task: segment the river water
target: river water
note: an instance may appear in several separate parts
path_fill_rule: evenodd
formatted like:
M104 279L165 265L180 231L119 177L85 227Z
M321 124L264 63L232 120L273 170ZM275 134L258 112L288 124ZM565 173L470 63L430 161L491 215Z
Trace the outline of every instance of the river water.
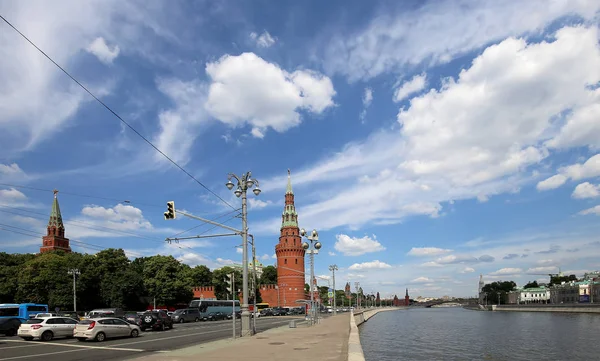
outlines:
M460 308L415 308L405 310L387 311L379 313L360 326L360 337L366 361L432 360L527 360L600 360L600 315L590 314L535 312L491 312L467 310Z

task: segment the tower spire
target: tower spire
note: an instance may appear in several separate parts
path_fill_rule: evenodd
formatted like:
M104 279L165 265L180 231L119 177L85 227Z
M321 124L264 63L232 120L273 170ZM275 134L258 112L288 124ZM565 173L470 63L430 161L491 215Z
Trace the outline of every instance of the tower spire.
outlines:
M48 227L54 227L57 229L63 229L64 231L64 226L60 209L57 197L58 192L59 191L55 189L53 190L54 196L50 217L49 218Z
M286 194L293 194L292 186L291 181L291 172L289 168L288 169L288 178L286 190Z

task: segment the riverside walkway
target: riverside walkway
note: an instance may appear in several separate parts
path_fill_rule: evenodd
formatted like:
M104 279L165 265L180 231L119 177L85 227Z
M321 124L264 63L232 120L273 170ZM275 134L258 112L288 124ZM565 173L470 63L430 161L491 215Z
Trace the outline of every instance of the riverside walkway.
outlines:
M224 340L206 343L169 352L137 358L138 361L157 361L161 360L170 361L202 360L211 361L230 361L243 359L249 361L278 361L283 360L290 361L323 360L348 361L348 346L351 313L343 313L323 319L316 325L308 327L305 322L298 324L296 328L282 327L261 332L252 337Z

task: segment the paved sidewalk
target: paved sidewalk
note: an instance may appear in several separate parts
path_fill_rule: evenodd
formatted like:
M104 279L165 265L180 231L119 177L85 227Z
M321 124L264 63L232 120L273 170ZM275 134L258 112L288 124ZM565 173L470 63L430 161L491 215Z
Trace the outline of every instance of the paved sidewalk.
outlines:
M160 360L173 361L201 360L206 361L228 361L232 360L259 361L304 361L308 360L315 361L346 361L348 356L348 343L350 328L350 313L344 313L336 316L332 316L322 320L320 324L308 327L304 324L298 325L295 329L288 326L272 329L259 333L252 337L241 339L215 341L170 352L137 358L138 361L156 361Z

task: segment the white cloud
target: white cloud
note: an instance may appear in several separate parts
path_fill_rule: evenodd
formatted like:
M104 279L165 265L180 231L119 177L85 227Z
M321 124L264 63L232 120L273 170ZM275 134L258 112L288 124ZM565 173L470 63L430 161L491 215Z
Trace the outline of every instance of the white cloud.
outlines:
M259 258L262 259L260 260L267 261L271 259L271 258L272 257L267 254L265 254Z
M330 256L334 256L337 254L331 251L329 251L328 254Z
M120 50L118 45L113 46L112 49L108 46L104 38L98 37L85 49L94 55L102 62L106 64L111 64L114 60L119 54Z
M459 272L461 273L471 273L475 271L474 268L468 267L466 267Z
M496 271L489 273L489 275L498 276L518 275L524 272L521 268L503 268Z
M266 31L265 31L260 35L259 35L255 32L250 33L250 38L254 41L255 41L257 46L263 48L268 48L275 44L276 40L277 39L273 37Z
M272 201L266 200L268 201L259 200L261 199L252 198L248 198L248 203L250 207L250 209L260 209L264 208L273 204Z
M410 283L416 284L423 283L432 283L433 281L433 279L426 277L419 277L410 281Z
M236 247L236 253L241 254L243 254L243 249L239 247Z
M561 174L557 174L539 182L536 186L537 189L541 191L549 190L557 188L565 184L568 178L565 176Z
M218 264L222 265L223 266L231 265L236 264L236 262L232 260L228 259L218 258L216 260ZM239 263L238 261L237 263Z
M382 262L378 260L375 260L370 262L356 263L352 265L348 268L349 270L360 271L375 269L381 269L392 268L392 266L384 262Z
M400 127L397 131L381 130L360 143L350 143L333 156L295 174L294 178L296 186L318 183L335 188L333 181L343 179L348 185L327 199L299 209L304 221L322 229L346 226L357 228L367 223L384 224L396 223L411 215L438 216L442 209L441 202L475 198L484 199L493 195L511 192L536 178L537 173L529 171L550 155L548 149L540 144L556 135L561 123L555 121L556 116L568 110L574 112L588 104L592 95L600 92L587 86L600 82L600 52L597 27L563 27L545 42L527 44L524 39L510 38L488 48L454 79L444 79L442 87L411 99L408 107L400 109L398 116ZM575 178L577 169L570 168L568 173ZM348 179L356 179L355 184L349 183ZM429 190L421 189L425 183Z
M542 181L537 184L537 189L543 191L557 188L566 183L566 181L570 179L574 181L600 176L600 154L596 154L583 163L577 163L564 167L558 168L558 174L552 176Z
M4 164L0 163L0 181L5 183L16 182L24 182L31 178L20 168L18 164L14 163L10 164Z
M20 191L14 188L7 189L0 189L0 206L8 207L21 208L38 208L41 206L37 203L35 203L24 194Z
M205 107L215 118L232 127L240 127L247 123L253 127L253 135L258 136L264 136L266 130L270 127L279 133L301 124L300 110L305 110L317 114L334 105L333 98L336 93L329 78L319 73L308 70L299 70L289 73L275 64L267 62L253 53L244 53L238 56L226 55L217 61L207 64L206 71L211 80Z
M370 105L371 105L373 98L373 92L372 88L368 87L366 88L365 88L362 100L363 104L363 109L361 112L359 117L363 123L366 116L367 110Z
M201 133L201 129L200 125L206 123L208 116L198 104L203 102L206 98L206 86L198 81L185 82L177 79L157 79L156 83L159 90L173 101L175 107L160 112L158 117L159 119L160 130L153 140L154 144L162 151L177 162L181 164L185 164L190 160L190 156L189 152L195 140ZM164 162L164 157L158 153L153 153L157 161Z
M600 205L597 205L597 206L590 208L584 210L579 212L578 214L583 215L591 215L589 214L599 215L600 217Z
M439 2L422 4L410 10L398 5L396 11L388 7L380 8L380 12L366 27L355 32L339 31L325 46L323 63L327 71L344 74L352 81L360 79L368 79L389 71L395 71L420 64L433 65L447 62L454 58L504 38L542 29L553 21L567 15L578 15L588 19L593 19L600 7L596 1L556 1L549 5L546 0L532 0L525 2L510 2L480 1L476 2L462 1L459 5L454 2Z
M275 253L270 257L273 259L277 259L277 257Z
M528 273L538 273L555 272L559 268L555 266L547 266L545 267L538 267L530 268L525 272Z
M334 246L335 250L341 253L346 256L355 256L364 255L364 254L382 251L386 249L381 243L377 241L374 234L373 237L365 236L361 238L351 237L347 235L343 234L339 234L335 236L337 240Z
M399 102L411 95L425 89L427 82L426 74L424 72L423 74L415 75L412 79L401 84L401 85L397 84L395 89L393 98L394 102Z
M576 186L572 194L572 198L578 199L595 198L600 196L600 185L594 185L588 182L584 182Z
M407 254L409 255L421 257L422 256L436 256L438 255L448 253L453 251L449 249L445 249L434 247L413 247Z
M116 206L110 208L94 205L84 206L80 215L68 221L69 225L68 236L70 238L113 237L126 237L131 236L132 232L153 230L153 225L142 215L142 210L130 205L117 204ZM114 230L118 232L111 232ZM92 227L97 229L88 228Z

